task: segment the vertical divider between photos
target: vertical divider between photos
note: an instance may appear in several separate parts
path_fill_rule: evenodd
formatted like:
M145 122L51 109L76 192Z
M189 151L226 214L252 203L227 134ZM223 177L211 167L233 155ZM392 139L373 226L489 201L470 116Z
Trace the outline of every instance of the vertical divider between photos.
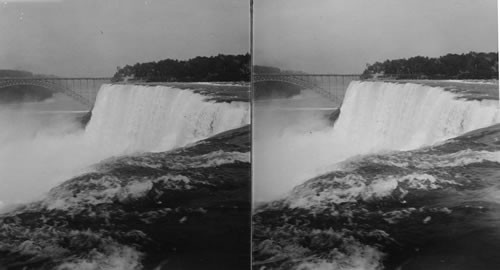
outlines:
M254 74L254 37L253 6L254 2L253 0L249 0L250 22L250 61L250 101L250 141L251 145L250 150L250 182L251 180L250 188L251 186L250 193L250 212L249 216L250 232L250 262L249 269L252 269L253 257L252 249L253 241L253 213L254 201L253 197L254 193L254 182L253 175L254 153L253 149L254 127L253 123L254 117L254 106L255 94L253 74Z

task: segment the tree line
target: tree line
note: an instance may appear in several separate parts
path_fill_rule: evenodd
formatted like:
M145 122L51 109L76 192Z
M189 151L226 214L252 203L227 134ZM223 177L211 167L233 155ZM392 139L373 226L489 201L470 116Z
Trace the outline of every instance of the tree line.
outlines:
M237 55L226 55L220 54L216 56L206 57L199 56L188 60L165 59L157 62L136 63L135 65L127 65L122 68L118 67L116 72L113 77L113 81L135 80L153 82L173 82L216 81L250 81L250 53Z
M387 60L383 62L377 62L373 64L368 64L363 73L363 78L369 78L381 76L386 77L424 79L498 79L498 52L482 53L470 52L466 54L448 54L435 58L431 58L422 56L418 56L405 59Z

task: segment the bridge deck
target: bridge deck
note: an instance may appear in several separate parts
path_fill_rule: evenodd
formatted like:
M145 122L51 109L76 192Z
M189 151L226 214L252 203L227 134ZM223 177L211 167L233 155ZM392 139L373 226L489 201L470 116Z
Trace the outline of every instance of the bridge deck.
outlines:
M27 85L36 86L48 89L55 92L60 92L65 94L76 100L90 109L93 105L99 89L102 84L109 82L111 82L111 78L107 77L2 77L0 80L0 88Z
M299 86L304 89L310 89L319 93L337 104L341 104L348 86L351 81L360 79L362 75L356 74L307 74L297 73L293 74L277 73L268 73L266 74L254 74L252 77L252 83L257 83L270 81L274 81L288 83Z

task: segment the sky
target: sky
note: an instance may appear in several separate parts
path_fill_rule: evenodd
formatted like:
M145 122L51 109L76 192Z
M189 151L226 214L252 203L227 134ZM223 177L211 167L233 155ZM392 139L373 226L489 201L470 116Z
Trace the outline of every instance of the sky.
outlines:
M168 58L187 59L197 56L208 56L220 54L243 54L249 52L249 0L63 0L0 0L0 69L18 69L27 70L35 73L77 77L88 76L113 76L117 67L140 62L156 61Z
M254 0L254 58L255 64L276 66L284 69L297 70L313 73L361 73L368 63L390 59L406 58L418 55L435 57L450 53L466 53L470 51L485 52L498 51L497 0L483 0L477 1L463 0L324 0L306 1L302 0Z

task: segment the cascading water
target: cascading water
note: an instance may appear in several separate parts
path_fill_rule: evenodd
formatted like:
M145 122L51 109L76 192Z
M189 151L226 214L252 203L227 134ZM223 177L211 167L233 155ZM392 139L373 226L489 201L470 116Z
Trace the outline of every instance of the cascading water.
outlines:
M409 83L402 84L396 83L372 82L352 82L347 91L340 116L332 132L332 137L336 140L345 142L356 149L357 153L372 152L376 150L406 150L428 145L454 137L469 131L488 126L500 121L497 102L493 100L471 101L457 98L457 95L441 88Z
M85 136L89 143L103 147L113 152L156 151L163 151L184 145L242 125L249 124L249 104L244 102L218 103L211 101L205 101L206 97L189 91L163 86L115 85L105 85L99 92L95 106L92 112L92 118L85 131Z
M334 126L314 132L300 132L293 128L273 140L279 146L266 152L271 157L261 167L272 164L266 174L257 175L257 191L265 194L261 198L273 201L256 206L254 217L253 257L256 265L272 269L314 270L318 269L361 270L399 269L455 269L459 270L480 269L499 269L500 263L497 253L500 247L500 202L498 181L500 168L500 123L495 82L484 88L476 84L458 88L445 81L429 81L434 87L411 83L365 82L352 82L347 91L339 117ZM262 150L257 146L254 155L257 162L262 155ZM273 184L282 194L267 192ZM268 189L259 189L259 184Z
M337 163L350 157L382 151L407 150L437 143L470 131L500 122L500 117L497 100L470 100L462 99L456 94L441 88L409 83L359 82L350 83L343 102L340 115L333 128L326 125L321 129L317 129L313 132L297 132L297 129L290 128L279 134L258 140L255 146L256 181L255 186L256 199L264 201L274 199L284 194L303 181L335 168ZM308 120L307 126L314 120Z
M221 102L207 101L207 97L188 90L183 90L164 86L117 85L102 85L92 112L92 117L85 130L78 129L76 124L70 120L60 121L54 120L55 124L40 124L39 115L32 113L26 113L20 108L1 110L0 125L3 129L0 133L0 205L23 202L34 199L57 184L85 171L89 166L109 157L138 152L165 151L197 141L227 130L249 124L249 104L245 102Z

